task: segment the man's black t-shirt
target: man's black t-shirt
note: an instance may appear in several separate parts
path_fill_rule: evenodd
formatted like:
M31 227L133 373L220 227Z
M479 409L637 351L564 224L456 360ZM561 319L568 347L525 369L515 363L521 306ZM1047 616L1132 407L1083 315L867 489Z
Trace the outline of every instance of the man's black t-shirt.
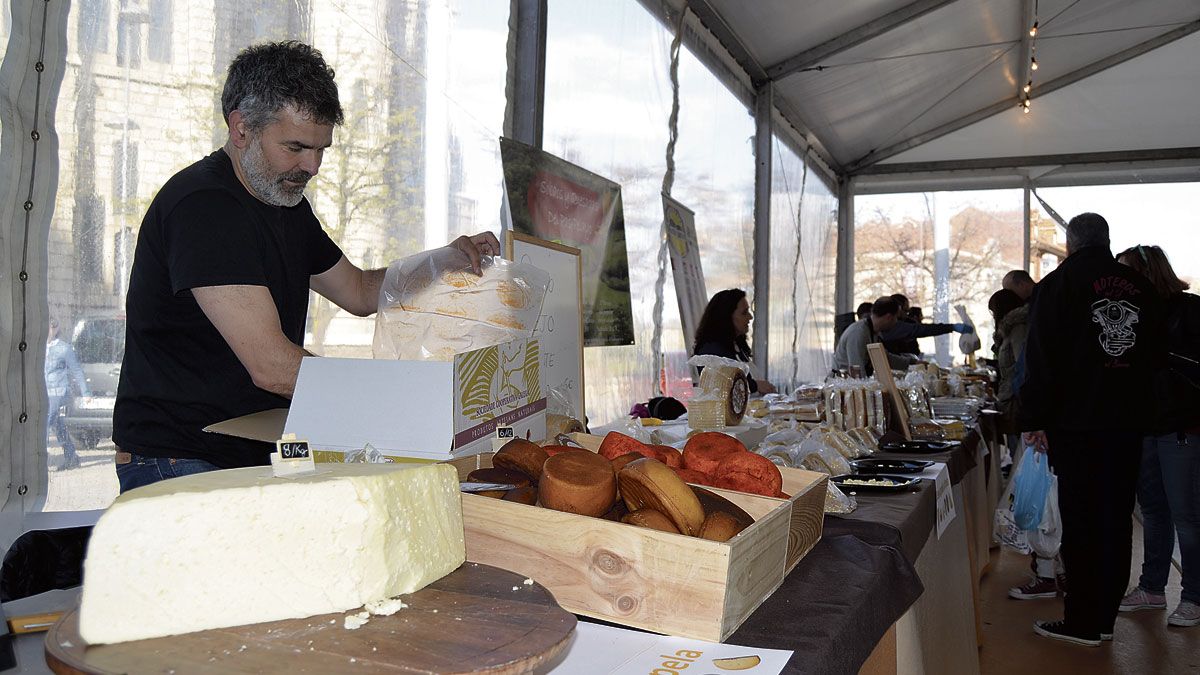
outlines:
M127 297L127 338L114 416L114 443L123 450L145 456L204 459L222 468L266 464L271 445L202 431L208 424L289 404L287 399L254 386L249 374L194 299L191 288L248 284L266 287L273 298L284 334L297 345L303 344L311 276L327 271L339 261L343 253L322 229L306 198L294 207L273 207L254 198L237 179L230 157L221 149L172 176L153 200L139 232Z

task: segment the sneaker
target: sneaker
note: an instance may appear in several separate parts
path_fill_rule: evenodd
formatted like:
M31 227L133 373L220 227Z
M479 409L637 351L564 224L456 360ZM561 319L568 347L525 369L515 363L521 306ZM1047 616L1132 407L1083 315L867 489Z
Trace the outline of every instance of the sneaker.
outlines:
M1160 593L1152 593L1141 588L1137 587L1124 596L1121 601L1119 607L1119 611L1123 612L1127 612L1145 609L1166 609L1166 599L1164 594Z
M1100 633L1083 634L1076 631L1067 626L1065 621L1037 621L1034 625L1034 631L1037 635L1083 646L1099 646L1101 642L1101 637Z
M72 456L72 457L65 459L58 469L60 471L66 471L71 469L78 468L81 464L80 460L78 456Z
M1056 580L1052 578L1036 577L1022 586L1010 588L1008 594L1010 598L1021 600L1048 598L1056 597L1058 589Z
M1185 627L1195 626L1200 624L1200 605L1187 601L1181 601L1177 608L1168 616L1167 624L1172 626Z

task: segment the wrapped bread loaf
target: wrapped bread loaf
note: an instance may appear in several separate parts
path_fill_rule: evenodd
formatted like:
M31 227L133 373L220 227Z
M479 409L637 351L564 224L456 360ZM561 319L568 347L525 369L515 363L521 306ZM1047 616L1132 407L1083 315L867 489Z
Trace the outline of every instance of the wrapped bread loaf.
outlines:
M499 258L487 259L481 276L473 274L465 254L455 249L444 247L395 261L388 269L380 294L373 348L375 358L449 361L457 354L533 335L549 281L549 274L531 265L513 263Z

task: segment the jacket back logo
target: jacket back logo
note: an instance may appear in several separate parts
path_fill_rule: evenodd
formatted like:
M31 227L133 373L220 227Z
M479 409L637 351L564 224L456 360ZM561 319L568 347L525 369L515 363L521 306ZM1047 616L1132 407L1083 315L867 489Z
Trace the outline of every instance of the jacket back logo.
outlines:
M1092 304L1092 320L1101 326L1099 341L1104 352L1113 357L1120 356L1135 345L1137 336L1132 326L1139 321L1139 308L1125 300L1116 301L1109 299L1103 299Z

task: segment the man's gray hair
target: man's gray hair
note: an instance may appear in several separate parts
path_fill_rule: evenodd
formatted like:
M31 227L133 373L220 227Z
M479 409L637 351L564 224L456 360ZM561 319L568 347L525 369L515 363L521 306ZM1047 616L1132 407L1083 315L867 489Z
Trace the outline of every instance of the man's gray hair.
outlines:
M1086 247L1102 246L1107 249L1110 245L1109 226L1106 220L1100 215L1090 212L1077 215L1068 222L1067 229L1067 247L1072 253Z
M256 132L275 121L280 110L290 105L303 115L320 124L341 125L344 121L344 114L339 102L333 69L328 66L320 52L312 46L296 41L284 41L251 46L240 52L230 65L221 98L223 115L227 123L233 110L239 110L249 131Z

